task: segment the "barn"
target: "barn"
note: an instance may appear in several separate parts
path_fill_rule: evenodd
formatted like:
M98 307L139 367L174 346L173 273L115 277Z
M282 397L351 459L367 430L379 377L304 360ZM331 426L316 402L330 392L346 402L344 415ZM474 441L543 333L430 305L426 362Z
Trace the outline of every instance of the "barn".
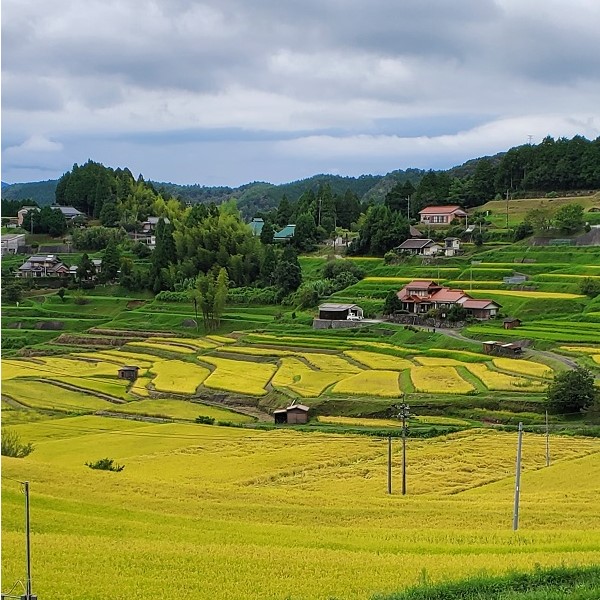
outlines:
M363 310L358 305L352 304L325 303L319 306L319 319L328 320L361 320L363 317Z
M124 366L118 370L118 378L123 379L134 381L137 379L138 375L139 367L137 366Z

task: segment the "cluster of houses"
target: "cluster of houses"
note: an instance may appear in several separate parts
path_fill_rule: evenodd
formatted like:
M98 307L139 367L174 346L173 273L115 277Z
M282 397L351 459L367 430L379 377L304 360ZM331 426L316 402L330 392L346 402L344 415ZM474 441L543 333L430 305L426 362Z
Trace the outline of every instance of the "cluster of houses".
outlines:
M68 266L59 259L56 255L50 254L46 255L35 255L31 256L21 265L17 271L16 276L23 278L60 277L76 276L78 267L76 265ZM102 259L91 259L97 274L101 273L102 263Z
M290 241L294 237L296 226L295 224L288 224L280 230L275 232L273 238L273 242L283 242ZM260 236L264 225L264 220L261 218L253 218L249 225L254 236Z

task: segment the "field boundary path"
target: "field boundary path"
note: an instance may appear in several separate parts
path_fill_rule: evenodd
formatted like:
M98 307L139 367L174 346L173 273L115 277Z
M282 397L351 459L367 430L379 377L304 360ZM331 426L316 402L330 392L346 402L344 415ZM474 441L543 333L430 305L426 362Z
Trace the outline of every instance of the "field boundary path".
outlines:
M528 347L526 350L535 356L536 355L541 356L558 361L566 366L570 369L575 369L579 366L575 361L565 356L549 351L538 350ZM435 332L458 340L474 344L480 344L480 340L475 340L464 335L453 329L441 328L436 328ZM420 326L415 326L423 330L428 330L431 328Z

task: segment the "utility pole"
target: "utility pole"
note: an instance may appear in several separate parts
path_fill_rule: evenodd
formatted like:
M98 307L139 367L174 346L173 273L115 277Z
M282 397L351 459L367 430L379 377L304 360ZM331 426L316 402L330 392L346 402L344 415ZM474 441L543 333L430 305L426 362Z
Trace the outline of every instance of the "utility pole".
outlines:
M550 456L549 435L549 427L548 416L548 412L547 409L545 413L546 435L546 466L548 467L550 464Z
M388 465L387 474L388 478L387 481L388 487L387 491L391 496L392 492L392 437L388 435Z
M410 408L408 404L402 403L400 407L400 416L402 420L402 446L403 450L402 457L402 495L406 495L406 437L407 431L406 426L406 422L409 416L409 408Z
M518 438L517 451L516 466L515 489L513 521L513 531L518 530L519 514L520 484L521 468L521 458L522 444L523 426L522 422L519 422L518 431Z
M506 229L510 228L509 227L509 190L507 190L506 193Z
M27 567L26 574L27 572L26 589L26 600L31 600L32 598L31 564L30 539L30 513L29 490L29 482L25 480L24 484L26 523L26 557Z

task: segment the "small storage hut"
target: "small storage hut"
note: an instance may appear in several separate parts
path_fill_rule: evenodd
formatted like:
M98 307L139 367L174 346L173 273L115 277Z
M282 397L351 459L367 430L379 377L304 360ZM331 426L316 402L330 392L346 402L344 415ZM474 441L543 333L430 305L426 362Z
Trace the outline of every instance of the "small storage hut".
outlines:
M504 329L513 329L517 327L521 326L521 320L517 318L507 318L503 320L503 325Z
M276 424L306 424L308 420L309 407L301 404L295 404L283 409L278 409L273 412L274 418Z
M118 378L123 379L134 381L137 379L138 375L139 367L137 366L122 366L118 371Z

